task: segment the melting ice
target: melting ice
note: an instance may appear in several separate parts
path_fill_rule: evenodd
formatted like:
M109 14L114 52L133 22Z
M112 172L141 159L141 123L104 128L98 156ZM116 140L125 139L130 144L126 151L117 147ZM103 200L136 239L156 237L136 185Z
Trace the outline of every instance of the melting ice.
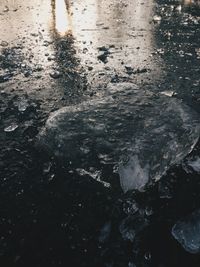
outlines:
M113 168L118 170L121 185L124 192L135 189L138 190L143 190L146 184L154 180L159 180L165 173L171 165L178 163L190 152L196 143L199 137L199 126L197 114L177 99L161 95L157 95L151 92L145 92L132 84L126 83L108 86L107 94L98 99L82 103L78 105L65 107L52 114L47 121L46 125L39 135L39 144L45 147L55 155L63 159L67 165L70 161L75 168L81 168L87 170L92 166L103 172L104 168L110 164ZM100 155L104 155L104 161L100 160Z
M182 245L185 250L191 253L195 254L200 252L200 210L198 210L193 213L183 220L178 222L173 226L172 230L172 234L177 241Z

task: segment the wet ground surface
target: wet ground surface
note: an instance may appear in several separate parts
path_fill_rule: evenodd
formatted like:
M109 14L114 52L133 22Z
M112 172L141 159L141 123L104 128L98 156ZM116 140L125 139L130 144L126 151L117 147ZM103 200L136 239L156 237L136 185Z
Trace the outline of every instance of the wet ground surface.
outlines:
M143 97L151 93L159 95L161 92L188 105L193 111L200 112L199 108L200 94L199 90L200 74L200 9L197 2L164 0L152 1L87 1L66 2L57 0L51 2L35 0L31 2L6 0L0 2L0 20L1 24L0 41L0 160L0 261L2 266L96 266L126 266L130 267L139 266L200 266L200 258L198 254L193 255L185 251L172 236L171 231L173 225L180 219L199 208L200 193L199 172L188 166L189 159L199 157L199 144L196 145L192 153L180 164L171 168L165 176L158 182L149 186L145 192L129 192L124 194L120 186L118 174L108 165L103 175L113 181L111 188L98 181L98 173L94 166L87 170L76 172L70 169L62 159L44 150L37 142L39 133L44 126L51 112L66 106L79 104L90 100L94 103L109 93L110 83L114 88L124 83L132 84L138 88Z

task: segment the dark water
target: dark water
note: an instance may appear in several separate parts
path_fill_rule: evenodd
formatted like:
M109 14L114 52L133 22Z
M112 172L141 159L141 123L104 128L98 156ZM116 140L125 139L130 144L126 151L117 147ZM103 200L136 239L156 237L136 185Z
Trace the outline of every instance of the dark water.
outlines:
M1 44L0 61L0 121L0 142L1 146L0 159L1 178L0 189L0 264L5 267L14 266L129 266L199 266L200 262L199 255L193 255L185 251L171 235L171 228L179 219L199 208L199 173L188 166L188 162L199 155L199 143L193 151L181 164L169 167L187 155L197 140L198 134L199 93L200 29L200 10L197 2L187 1L119 1L92 1L88 0L71 2L57 1L7 1L0 2L0 17L1 25L0 40ZM121 188L118 170L120 160L125 163L121 178L135 171L143 178L149 173L150 182L147 189L142 192L131 191L124 194ZM152 179L160 178L167 169L167 173L158 183L151 183ZM131 157L133 166L129 169ZM49 113L58 110L53 115ZM42 136L42 142L37 141ZM140 164L135 167L137 160Z

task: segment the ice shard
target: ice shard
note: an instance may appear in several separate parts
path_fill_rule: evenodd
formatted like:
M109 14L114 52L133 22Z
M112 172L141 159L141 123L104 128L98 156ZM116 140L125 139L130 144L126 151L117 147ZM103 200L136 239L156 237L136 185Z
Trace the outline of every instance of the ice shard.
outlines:
M175 239L180 243L187 252L195 254L200 252L200 210L197 210L186 218L185 219L178 222L173 226L172 230L172 234Z
M149 183L154 180L159 180L165 173L171 165L178 163L190 152L196 143L199 137L199 122L198 115L190 108L177 99L143 90L131 84L122 83L115 86L111 86L108 90L106 94L98 99L90 100L74 106L68 106L61 109L50 115L44 128L39 135L38 141L41 146L45 147L55 155L63 159L68 164L69 162L77 168L82 168L87 170L91 167L95 167L102 171L106 165L110 164L118 170L121 185L124 192L135 189L142 190Z

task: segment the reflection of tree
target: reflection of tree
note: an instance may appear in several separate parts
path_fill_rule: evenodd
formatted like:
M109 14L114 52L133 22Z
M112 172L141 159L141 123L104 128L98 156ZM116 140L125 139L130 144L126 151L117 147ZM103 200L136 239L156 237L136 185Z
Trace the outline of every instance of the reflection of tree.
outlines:
M59 67L59 70L62 74L61 82L63 86L64 84L65 95L70 96L76 97L82 95L82 94L86 87L86 79L83 74L83 70L80 66L80 60L76 56L76 50L74 46L74 39L73 35L71 31L69 31L64 34L60 34L56 29L56 0L52 0L53 26L53 36L55 48L55 56L57 63ZM67 12L70 12L70 2L65 0L65 3Z

